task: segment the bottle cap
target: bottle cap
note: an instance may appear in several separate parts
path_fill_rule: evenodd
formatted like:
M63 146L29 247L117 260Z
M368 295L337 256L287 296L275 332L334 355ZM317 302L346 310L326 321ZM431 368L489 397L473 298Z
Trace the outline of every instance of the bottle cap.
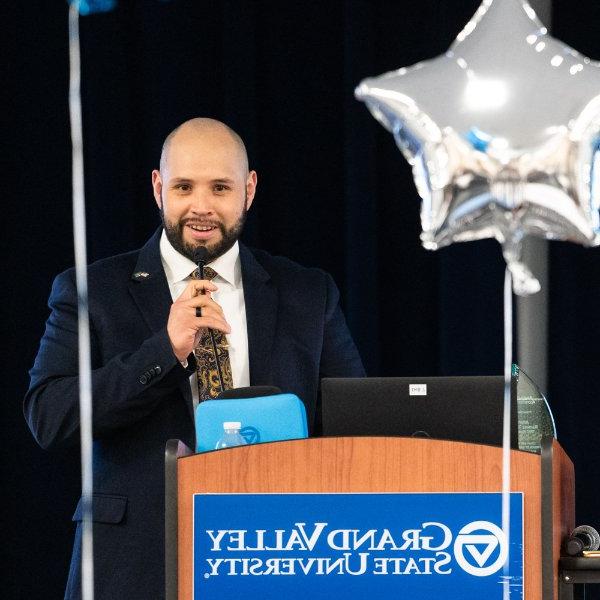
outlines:
M241 422L224 422L222 427L226 430L231 429L241 429Z

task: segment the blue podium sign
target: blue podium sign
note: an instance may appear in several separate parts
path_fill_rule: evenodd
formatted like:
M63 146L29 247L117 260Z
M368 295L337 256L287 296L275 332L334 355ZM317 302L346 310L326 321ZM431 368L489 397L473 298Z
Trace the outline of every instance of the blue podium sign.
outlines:
M353 494L195 494L194 499L194 600L244 598L296 600L386 598L413 598L455 600L503 600L504 581L509 578L511 600L523 599L523 498L521 493L511 493L511 522L508 541L501 530L501 497L500 493Z

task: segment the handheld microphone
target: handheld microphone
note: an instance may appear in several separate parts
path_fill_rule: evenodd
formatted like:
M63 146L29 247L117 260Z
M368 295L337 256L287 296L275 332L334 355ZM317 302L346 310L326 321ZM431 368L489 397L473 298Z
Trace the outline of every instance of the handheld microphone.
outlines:
M195 249L193 256L193 261L197 264L199 272L200 279L204 279L204 267L206 263L208 256L208 249L204 246L200 246Z
M600 536L597 530L588 525L584 525L576 527L565 542L565 550L568 555L573 556L578 556L584 551L594 551L600 549Z
M208 249L204 246L199 246L194 252L193 258L195 263L197 264L200 279L204 279L204 267L206 263L208 255ZM225 391L223 380L222 371L218 355L214 333L212 329L208 328L208 330L215 359L221 392Z

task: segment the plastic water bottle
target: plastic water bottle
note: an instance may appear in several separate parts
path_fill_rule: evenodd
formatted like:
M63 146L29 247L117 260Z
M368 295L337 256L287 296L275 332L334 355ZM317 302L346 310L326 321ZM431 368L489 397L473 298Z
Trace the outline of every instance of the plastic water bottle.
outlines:
M237 446L246 445L247 443L244 437L240 434L241 422L224 422L223 424L224 432L222 436L218 441L214 449L220 449Z

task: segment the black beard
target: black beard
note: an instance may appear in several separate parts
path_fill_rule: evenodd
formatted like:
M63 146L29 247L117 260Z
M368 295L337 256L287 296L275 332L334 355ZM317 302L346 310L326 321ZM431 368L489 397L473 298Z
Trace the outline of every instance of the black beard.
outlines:
M228 229L222 223L216 224L221 233L221 239L214 247L206 246L208 251L206 262L210 263L228 251L240 237L247 215L247 209L244 207L240 217L232 227ZM199 241L195 244L185 243L183 236L184 223L180 222L173 224L167 222L164 217L163 209L161 207L160 211L162 223L168 240L176 251L193 261L195 251L200 245L206 245Z

